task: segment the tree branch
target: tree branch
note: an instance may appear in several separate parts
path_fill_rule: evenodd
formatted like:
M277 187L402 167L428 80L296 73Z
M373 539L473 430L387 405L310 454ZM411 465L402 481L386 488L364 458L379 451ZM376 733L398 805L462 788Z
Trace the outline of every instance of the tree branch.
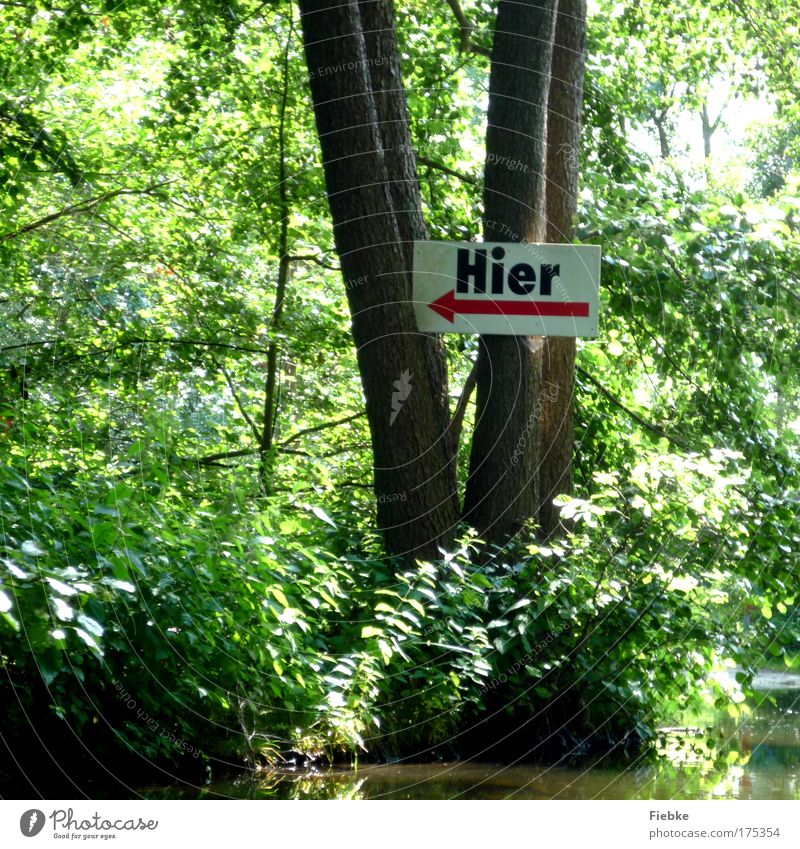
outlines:
M322 267L330 270L340 272L341 268L337 266L333 266L326 263L321 260L318 255L291 255L285 258L291 262L303 261L308 262L313 262Z
M671 443L687 451L693 451L692 447L687 443L678 437L673 436L659 426L645 419L637 413L628 408L623 402L612 393L596 378L584 369L576 365L576 371L583 377L590 382L612 403L624 412L631 418L643 427L658 436L666 439Z
M117 350L140 344L185 345L212 348L218 348L264 355L264 349L245 346L239 346L227 343L200 340L178 339L161 339L133 338L105 349L99 349L93 348L85 353L80 353L68 358L63 362L69 362L89 356L112 353ZM46 339L0 347L0 353L14 350L51 345L68 344L66 339Z
M474 28L469 22L466 16L460 6L458 0L446 0L458 23L460 32L460 52L470 52L489 57L491 57L491 50L480 45L476 44L472 41L472 35Z
M448 429L451 432L454 449L457 453L463 424L463 421L469 401L477 383L477 358L476 358L466 379L454 413Z
M196 458L184 457L186 458L178 458L181 462L192 463L204 466L216 464L220 460L236 458L248 456L253 456L261 453L261 449L257 447L253 448L241 449L215 453L210 455L206 455L202 457Z
M281 453L303 454L309 456L306 452L286 448L287 445L305 435L341 425L366 415L366 412L360 412L341 419L322 423L299 431L287 439L275 445ZM264 453L264 449L259 446L257 447L219 452L197 458L179 458L180 462L193 463L200 465L214 465L220 460L259 455Z
M56 170L66 175L73 187L77 187L84 181L85 173L70 153L66 142L53 136L39 118L12 101L5 100L0 103L0 119L15 124L23 135L20 140L28 150L37 150L52 165L51 170L35 169L41 173L51 173ZM24 6L20 8L32 8Z
M457 178L462 181L475 185L481 185L481 180L453 169L437 161L424 156L417 156L417 161L422 164Z
M370 489L374 489L374 483L364 483L353 481L345 481L335 485L338 487L336 488L349 487L363 488Z
M0 353L2 353L13 350L25 349L31 347L41 347L49 345L55 345L65 340L55 339L48 339L46 340L41 340L33 342L21 343L0 347Z
M268 345L263 408L263 426L258 440L263 460L272 447L277 426L281 390L279 372L282 356L277 337L282 317L287 292L292 272L292 266L288 258L290 205L287 183L288 178L286 136L290 54L294 24L291 4L289 10L289 31L283 55L282 93L279 109L278 134L278 177L280 229L278 251L279 263L274 306L270 322L270 330L274 333ZM262 463L260 473L263 489L267 495L269 484L266 466Z
M363 444L349 445L329 451L319 455L322 458L327 458L337 456L349 452L361 450L368 450L371 446L367 443L361 443Z
M253 434L256 441L260 440L260 433L258 429L247 411L241 400L231 377L226 368L212 357L212 361L215 365L223 374L237 406L239 410Z
M101 204L116 197L124 195L146 195L153 194L157 189L176 181L168 180L153 184L143 189L117 189L64 208L57 212L51 213L43 218L25 225L18 229L0 235L0 242L10 240L42 227L65 216L75 215L90 211Z
M338 420L327 422L300 430L282 442L278 443L281 448L300 438L306 435L353 421L366 415L365 410Z

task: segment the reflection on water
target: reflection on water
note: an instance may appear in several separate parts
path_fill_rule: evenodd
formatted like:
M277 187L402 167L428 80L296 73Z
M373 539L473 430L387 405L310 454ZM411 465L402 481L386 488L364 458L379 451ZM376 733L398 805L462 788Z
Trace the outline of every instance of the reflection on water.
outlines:
M145 789L143 795L150 798L195 798L320 799L325 798L378 799L672 799L738 798L743 799L800 799L800 688L765 693L744 719L716 715L710 735L706 730L685 728L666 731L659 747L663 756L622 762L602 759L576 766L504 765L472 762L367 766L354 770L333 769L314 772L271 771L250 779L222 782L204 788L174 787Z

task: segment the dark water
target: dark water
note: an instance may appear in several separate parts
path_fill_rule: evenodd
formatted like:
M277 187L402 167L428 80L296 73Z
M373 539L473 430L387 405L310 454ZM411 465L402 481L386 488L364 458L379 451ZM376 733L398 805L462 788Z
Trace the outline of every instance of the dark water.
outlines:
M471 762L366 766L356 770L278 771L261 772L258 776L193 788L185 785L162 788L146 788L139 792L147 798L364 799L693 799L723 798L744 799L800 799L800 676L769 678L768 672L761 682L764 690L745 719L716 714L698 718L689 727L664 730L659 741L660 757L632 757L625 761L602 759L576 766L516 765ZM709 727L715 744L709 747Z

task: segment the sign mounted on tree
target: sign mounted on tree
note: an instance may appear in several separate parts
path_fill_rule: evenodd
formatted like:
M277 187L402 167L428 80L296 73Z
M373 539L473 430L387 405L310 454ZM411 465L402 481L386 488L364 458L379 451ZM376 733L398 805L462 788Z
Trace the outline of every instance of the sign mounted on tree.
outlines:
M419 241L414 243L413 300L419 331L513 335L592 337L598 334L600 246L538 243L482 243Z

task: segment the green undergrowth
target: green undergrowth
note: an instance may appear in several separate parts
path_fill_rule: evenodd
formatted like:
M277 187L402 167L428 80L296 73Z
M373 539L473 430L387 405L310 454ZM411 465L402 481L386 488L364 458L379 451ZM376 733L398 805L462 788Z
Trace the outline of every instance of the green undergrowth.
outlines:
M468 532L435 562L399 562L380 557L378 543L344 530L347 517L332 518L317 504L263 502L259 509L238 509L236 498L200 499L178 480L163 476L159 493L126 479L27 477L9 468L0 472L0 624L4 729L14 735L37 734L58 745L86 740L99 764L121 751L149 763L206 764L223 753L231 764L277 762L289 751L330 759L454 756L494 751L532 757L651 743L659 723L709 703L728 705L728 696L708 675L714 664L727 657L749 671L763 654L791 665L797 636L790 623L795 597L761 570L749 528L764 519L743 495L749 477L740 455L713 451L707 456L654 453L626 473L598 473L582 497L565 500L562 514L573 530L558 544L539 545L532 534L501 550L489 550ZM744 626L745 604L757 614ZM746 575L761 574L759 587Z

